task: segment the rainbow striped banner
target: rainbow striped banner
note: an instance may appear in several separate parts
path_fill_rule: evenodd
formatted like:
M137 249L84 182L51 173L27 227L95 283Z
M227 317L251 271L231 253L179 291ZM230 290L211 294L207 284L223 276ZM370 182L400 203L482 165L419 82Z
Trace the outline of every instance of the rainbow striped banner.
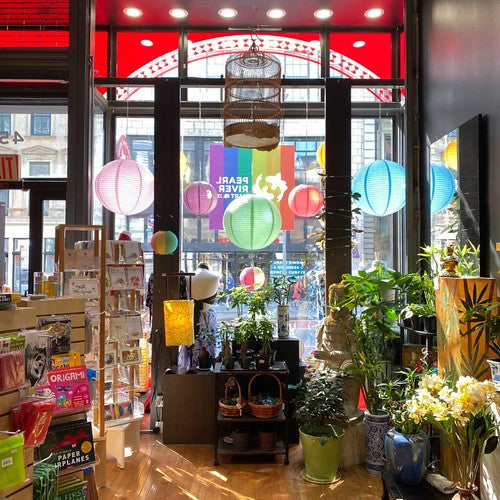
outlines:
M223 229L222 219L226 208L232 200L242 195L251 193L265 196L273 201L280 211L282 218L282 230L293 230L295 218L288 205L288 194L295 184L294 162L295 158L295 145L282 145L269 152L240 148L226 148L222 145L210 145L210 182L217 192L219 201L216 207L209 215L209 229Z

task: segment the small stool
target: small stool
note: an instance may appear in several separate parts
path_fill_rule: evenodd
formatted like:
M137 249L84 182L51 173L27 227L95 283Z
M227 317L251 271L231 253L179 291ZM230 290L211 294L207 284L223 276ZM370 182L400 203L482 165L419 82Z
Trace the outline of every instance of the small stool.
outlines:
M107 427L106 431L107 439L106 447L107 455L116 459L119 468L124 469L125 467L125 449L129 448L131 452L138 451L140 447L140 424L141 418L133 418L126 423L119 425Z

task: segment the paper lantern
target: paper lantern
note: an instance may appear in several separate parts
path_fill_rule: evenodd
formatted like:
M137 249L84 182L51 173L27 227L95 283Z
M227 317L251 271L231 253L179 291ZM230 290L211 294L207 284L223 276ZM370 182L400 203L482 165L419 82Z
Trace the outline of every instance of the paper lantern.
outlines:
M404 206L406 198L405 187L405 168L394 162L386 160L377 160L363 167L357 172L352 181L352 192L361 194L360 199L353 201L363 212L372 215L382 217L396 212Z
M240 283L249 290L258 290L265 284L266 278L264 273L259 267L255 267L247 267L242 270L239 276Z
M448 144L445 149L443 154L444 158L444 163L450 168L457 171L458 163L458 159L457 140L453 138Z
M188 161L187 157L183 151L180 151L180 173L181 177L184 177L187 171L188 167Z
M147 168L133 160L129 159L118 159L105 164L95 179L95 189L96 195L103 206L112 212L124 215L133 215L144 211L152 204L154 197L154 179L153 175Z
M310 217L316 215L321 209L323 205L323 196L320 189L315 186L303 184L301 184L294 187L289 194L288 199L288 204L291 210L296 216L305 217Z
M217 193L214 187L209 183L199 181L201 182L194 182L188 185L184 192L184 204L188 210L197 215L206 214L210 213L216 207L218 199L217 198Z
M228 147L232 146L269 151L278 146L280 135L281 103L281 65L277 57L260 52L254 41L247 52L234 54L227 59L225 67L225 98L223 111L224 125L224 145Z
M325 169L326 161L326 148L325 141L323 141L318 148L316 154L316 159L318 164L324 169Z
M178 345L191 346L194 342L194 300L186 300L172 299L163 301L164 312L165 342L167 346L180 346Z
M431 178L430 182L431 196L431 213L436 213L444 209L452 200L454 196L456 188L455 187L455 182L452 174L445 166L435 163L431 163Z
M247 194L237 198L230 203L225 210L223 218L223 226L229 240L238 247L248 250L257 250L265 247L271 244L277 237L281 229L282 220L279 210L273 202L264 197L251 194Z
M162 255L172 254L176 250L178 246L178 238L173 232L169 231L158 231L153 234L150 244L152 248L155 253Z

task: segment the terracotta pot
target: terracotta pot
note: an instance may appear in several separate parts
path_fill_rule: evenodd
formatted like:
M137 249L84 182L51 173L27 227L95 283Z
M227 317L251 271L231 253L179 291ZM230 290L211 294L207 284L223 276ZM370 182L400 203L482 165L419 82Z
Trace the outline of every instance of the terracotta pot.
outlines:
M273 451L276 446L276 428L261 428L258 432L258 446L259 450L264 451Z

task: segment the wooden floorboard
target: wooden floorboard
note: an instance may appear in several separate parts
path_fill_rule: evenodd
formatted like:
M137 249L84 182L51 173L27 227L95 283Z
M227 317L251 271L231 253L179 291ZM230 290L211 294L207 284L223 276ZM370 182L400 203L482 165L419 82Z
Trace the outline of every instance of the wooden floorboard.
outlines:
M354 466L341 470L341 481L331 485L317 485L304 481L299 475L304 466L301 446L293 445L290 449L290 465L285 466L281 455L274 457L220 457L220 466L213 466L214 454L212 445L162 445L161 436L144 433L141 437L141 449L126 460L125 470L118 469L115 460L107 462L107 487L99 489L99 497L104 500L133 499L152 500L156 499L189 498L195 500L282 500L289 499L308 500L327 499L350 500L380 499L382 495L382 483L379 476L374 476L366 472L363 466Z

